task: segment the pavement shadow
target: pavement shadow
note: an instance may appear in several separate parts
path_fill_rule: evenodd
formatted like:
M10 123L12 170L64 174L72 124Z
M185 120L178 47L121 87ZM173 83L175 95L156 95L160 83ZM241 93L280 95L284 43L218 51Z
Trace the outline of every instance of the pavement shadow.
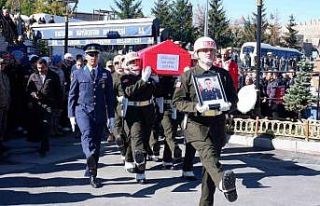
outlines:
M320 175L320 171L314 170L297 164L297 162L289 160L283 160L275 156L275 154L269 152L271 148L267 149L247 147L240 148L224 148L223 153L222 160L235 160L240 161L243 163L235 164L223 164L225 169L231 169L252 168L259 172L236 173L237 178L242 179L242 184L248 188L261 188L272 187L269 185L264 185L259 181L265 178L272 177L295 176L315 176Z

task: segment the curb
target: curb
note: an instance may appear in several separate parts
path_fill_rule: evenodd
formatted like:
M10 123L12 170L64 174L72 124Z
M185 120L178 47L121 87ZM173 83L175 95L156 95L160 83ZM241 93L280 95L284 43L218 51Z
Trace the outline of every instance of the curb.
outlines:
M302 140L298 139L296 140L276 139L278 138L273 139L261 137L255 137L236 135L230 135L228 141L228 142L234 144L238 144L253 147L258 147L270 149L276 149L289 151L303 153L320 155L320 142L309 142Z

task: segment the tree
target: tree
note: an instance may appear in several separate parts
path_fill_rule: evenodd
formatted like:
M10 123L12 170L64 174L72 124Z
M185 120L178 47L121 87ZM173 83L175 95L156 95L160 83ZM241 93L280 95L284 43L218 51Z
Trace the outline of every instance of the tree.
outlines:
M246 41L244 42L251 41L256 41L256 40L257 33L256 35L257 28L257 14L255 13L253 13L253 17L249 17L245 20L245 24L244 33L243 35ZM261 14L261 42L266 42L268 38L267 30L269 24L266 17L266 10L265 5L266 4L262 3Z
M139 18L144 16L143 14L141 5L142 1L140 0L138 0L136 3L135 0L114 0L114 2L118 8L118 10L111 8L114 13L121 19L126 19Z
M294 29L294 26L296 26L295 19L293 15L290 15L289 18L289 23L286 27L288 31L283 38L285 42L284 45L290 48L294 48L298 49L300 48L298 44L298 40L296 34L297 36L298 31Z
M162 28L170 28L171 26L171 19L170 7L171 7L168 0L157 0L155 3L155 4L154 8L151 9L151 13L157 18L160 20L160 24Z
M34 12L34 3L30 2L30 0L23 0L21 3L21 7L20 9L22 14L29 16L33 14Z
M204 31L205 15L205 10L206 10L204 6L198 4L196 9L194 13L194 25L197 30L196 33L197 31L197 37L203 36L204 35Z
M172 34L173 40L177 41L181 41L183 47L194 42L195 36L195 28L193 27L192 20L192 6L189 0L176 0L173 4L171 12L172 14Z
M5 7L7 0L0 0L0 8L3 9L1 8Z
M268 26L268 37L266 42L274 46L278 45L279 47L280 43L280 31L281 27L279 21L279 16L277 12L275 14L271 14L270 17L270 22Z
M227 20L225 12L222 7L222 3L221 0L211 0L209 4L210 5L210 9L208 12L208 26L209 32L208 30L208 35L214 39L219 47L223 48L226 47L232 42L231 33L229 29L229 21Z
M232 36L232 44L231 46L235 48L241 48L241 47L245 41L243 41L243 34L242 36L243 30L239 24L234 24L230 29L232 33L231 32Z
M256 39L256 32L254 24L252 23L250 17L248 17L245 19L242 35L244 43L245 42L254 42Z
M310 91L311 82L311 73L309 73L313 71L313 66L310 62L302 61L298 63L298 64L300 71L294 81L295 81L293 85L288 89L284 97L284 103L286 110L295 112L297 115L299 120L301 117L302 111L308 107L314 99Z

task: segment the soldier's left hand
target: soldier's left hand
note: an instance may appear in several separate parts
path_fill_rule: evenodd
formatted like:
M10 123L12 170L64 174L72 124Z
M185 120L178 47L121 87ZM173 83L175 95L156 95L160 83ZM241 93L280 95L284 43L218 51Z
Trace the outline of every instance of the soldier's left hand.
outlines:
M220 104L220 111L224 112L230 110L231 107L231 103L229 102L224 102Z

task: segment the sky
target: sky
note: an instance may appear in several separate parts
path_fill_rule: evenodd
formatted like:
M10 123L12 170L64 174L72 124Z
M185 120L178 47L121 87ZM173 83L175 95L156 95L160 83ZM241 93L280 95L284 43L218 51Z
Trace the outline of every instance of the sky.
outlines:
M292 13L295 18L297 23L302 23L309 20L314 19L320 19L320 12L318 11L320 8L320 0L264 0L267 10L266 10L268 18L271 13L278 13L280 19L280 23L284 25L288 23L289 17ZM245 17L252 16L252 12L256 12L256 0L223 0L223 7L226 12L227 18L231 20L240 19L238 18ZM91 13L95 9L99 9L110 10L111 6L115 7L114 0L79 0L78 9L79 12L87 12ZM151 14L151 9L154 5L155 1L151 0L142 0L143 13L147 16ZM198 4L204 6L207 0L189 0L193 5L195 10Z

